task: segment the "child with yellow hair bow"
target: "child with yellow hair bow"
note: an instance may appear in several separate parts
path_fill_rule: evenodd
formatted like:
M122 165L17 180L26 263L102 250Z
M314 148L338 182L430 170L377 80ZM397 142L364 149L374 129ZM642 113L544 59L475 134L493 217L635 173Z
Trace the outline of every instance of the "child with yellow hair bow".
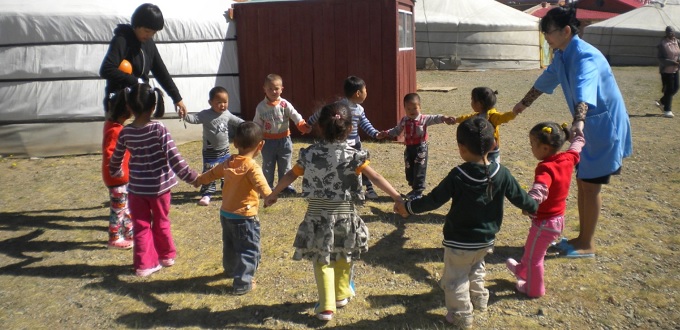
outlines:
M532 128L529 135L532 153L539 161L535 171L535 179L533 185L528 194L539 203L537 212L531 215L531 227L525 244L523 256L519 262L511 258L506 260L506 266L517 278L516 290L530 297L537 298L545 295L543 259L548 248L561 234L564 227L564 218L566 207L566 199L568 195L574 166L579 163L581 150L585 144L585 138L581 135L570 137L568 124L560 125L553 122L542 122ZM570 140L571 144L567 152L559 152L566 140ZM563 252L566 257L584 256L583 254L571 253L567 250Z

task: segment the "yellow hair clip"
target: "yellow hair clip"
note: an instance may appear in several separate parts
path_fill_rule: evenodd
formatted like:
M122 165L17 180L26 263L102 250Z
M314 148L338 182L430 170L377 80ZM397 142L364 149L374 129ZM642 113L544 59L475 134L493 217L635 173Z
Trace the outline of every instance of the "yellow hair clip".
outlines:
M564 129L568 128L568 124L565 122L563 123L562 123L561 127Z
M552 132L552 128L547 126L545 127L544 128L543 126L542 131L548 134L551 134Z

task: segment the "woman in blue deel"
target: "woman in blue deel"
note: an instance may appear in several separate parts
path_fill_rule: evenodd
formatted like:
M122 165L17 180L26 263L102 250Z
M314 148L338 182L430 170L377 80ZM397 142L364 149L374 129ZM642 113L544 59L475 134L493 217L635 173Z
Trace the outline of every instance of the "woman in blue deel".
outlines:
M599 50L579 38L577 34L580 23L576 18L576 9L571 6L554 8L547 13L540 23L540 28L551 48L555 49L554 58L552 62L536 81L528 93L514 108L515 112L520 112L528 107L543 93L551 94L557 86L561 85L568 106L573 118L571 130L573 134L584 134L586 143L581 153L581 160L577 167L578 209L580 230L578 237L570 240L564 238L555 245L563 256L573 258L594 257L595 253L594 235L602 203L600 192L603 184L608 184L611 176L620 173L623 159L632 154L632 143L630 122L622 96L608 62Z

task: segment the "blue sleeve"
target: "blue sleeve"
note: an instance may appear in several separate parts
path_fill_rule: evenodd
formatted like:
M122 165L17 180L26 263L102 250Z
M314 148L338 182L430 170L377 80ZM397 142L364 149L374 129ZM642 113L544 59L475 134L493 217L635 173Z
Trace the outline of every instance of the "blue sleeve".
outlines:
M311 116L309 118L307 121L307 122L310 126L315 124L316 123L318 119L320 114L320 111L321 110L317 111Z
M363 131L373 138L375 138L379 131L372 126L372 125L365 115L365 112L362 112L358 125Z
M552 94L554 90L559 84L559 79L557 71L557 65L555 60L553 60L553 63L549 65L547 69L543 71L543 72L539 77L534 84L534 88L535 88L544 93L548 94Z
M585 102L592 108L597 106L599 78L599 71L598 66L603 65L608 67L608 63L595 63L598 61L589 53L583 53L573 64L572 74L570 74L570 80L573 89L574 101L577 104L581 102ZM612 86L601 86L606 89Z

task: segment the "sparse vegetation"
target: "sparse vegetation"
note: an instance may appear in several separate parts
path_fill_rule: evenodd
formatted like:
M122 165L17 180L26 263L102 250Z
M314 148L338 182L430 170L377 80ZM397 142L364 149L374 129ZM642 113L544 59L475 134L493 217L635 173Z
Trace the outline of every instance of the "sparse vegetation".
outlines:
M388 197L366 203L360 211L371 232L370 249L355 267L358 296L327 325L312 317L311 310L317 297L310 263L291 261L293 236L307 206L302 198L281 198L273 208L261 209L263 257L256 290L244 296L230 296L231 281L221 276L221 228L218 221L219 197L208 207L197 207L198 191L183 183L174 189L171 216L178 253L177 264L144 279L133 276L131 252L106 250L108 197L100 177L100 155L29 160L12 157L0 158L0 323L3 329L183 328L292 329L335 327L350 329L446 329L442 291L435 285L442 268L441 228L448 205L432 213L404 219L392 214ZM488 313L475 313L476 329L516 329L539 328L568 329L677 329L680 325L678 310L680 219L680 152L678 119L664 119L651 101L659 97L660 83L656 66L614 68L631 116L635 154L624 162L623 173L603 189L604 204L597 234L598 252L596 259L570 260L551 257L546 262L547 296L534 301L514 292L513 278L504 267L505 258L520 256L530 222L508 204L495 252L487 258L487 286L492 292ZM508 110L524 95L540 72L530 71L446 72L418 72L418 86L457 86L449 93L421 92L424 113L455 115L470 113L470 89L485 85L498 90L499 110ZM519 118L501 127L502 161L523 185L531 185L536 160L531 156L527 131L538 121L571 122L560 90L553 95L544 95ZM453 126L431 126L428 187L432 189L459 160ZM402 192L408 192L403 173L401 145L366 141L374 167ZM575 236L578 226L574 184L568 204L566 236ZM200 142L180 146L181 151L195 169L201 168ZM297 150L309 141L296 141Z

